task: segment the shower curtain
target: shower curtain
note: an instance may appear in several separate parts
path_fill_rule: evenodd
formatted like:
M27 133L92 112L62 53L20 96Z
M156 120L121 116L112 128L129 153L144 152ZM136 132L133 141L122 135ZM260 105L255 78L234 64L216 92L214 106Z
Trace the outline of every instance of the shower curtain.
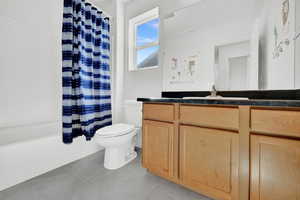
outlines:
M84 135L87 140L91 140L97 130L101 128L112 124L111 104L110 67L110 31L109 18L90 4L82 0L64 0L63 29L62 43L63 57L63 64L62 68L63 74L63 142L67 144L73 142L73 138Z

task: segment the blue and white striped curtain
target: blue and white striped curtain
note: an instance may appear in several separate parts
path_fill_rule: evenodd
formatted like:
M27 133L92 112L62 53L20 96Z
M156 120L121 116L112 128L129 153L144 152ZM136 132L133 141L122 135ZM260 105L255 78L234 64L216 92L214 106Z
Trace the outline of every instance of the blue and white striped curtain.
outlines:
M111 104L110 67L110 30L109 19L100 11L84 0L64 0L63 29L62 43L63 53L63 65L62 69L63 73L63 143L72 143L73 138L84 135L87 140L91 140L97 130L101 128L112 124Z

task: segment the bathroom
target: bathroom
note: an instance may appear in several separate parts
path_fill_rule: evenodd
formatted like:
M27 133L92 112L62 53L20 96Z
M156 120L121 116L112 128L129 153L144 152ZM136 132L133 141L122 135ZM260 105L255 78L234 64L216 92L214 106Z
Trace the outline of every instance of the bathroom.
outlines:
M296 0L72 0L1 0L0 5L1 42L0 60L0 200L86 199L91 200L129 199L150 200L154 199L191 200L265 200L300 199L300 2ZM109 92L105 99L99 98L97 104L105 104L105 115L99 120L100 126L95 126L96 131L93 135L67 133L65 124L69 119L72 127L79 126L71 115L66 115L65 105L79 99L64 97L73 86L64 84L66 61L64 51L70 47L66 45L66 30L62 29L69 16L77 17L76 8L70 14L65 2L82 3L100 12L100 18L107 22L110 48L100 50L110 55L104 62L109 69L101 71L96 75L110 77L103 82L109 87L100 87L101 92ZM102 35L107 29L98 27L105 42L108 37Z

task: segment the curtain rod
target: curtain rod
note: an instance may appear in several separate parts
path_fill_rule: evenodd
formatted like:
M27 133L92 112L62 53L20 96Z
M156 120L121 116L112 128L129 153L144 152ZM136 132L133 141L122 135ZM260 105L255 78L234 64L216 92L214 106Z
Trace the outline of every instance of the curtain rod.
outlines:
M111 20L114 18L104 10L103 9L99 9L96 5L95 7L105 15L105 17L107 17Z
M105 15L105 17L107 17L111 20L113 20L113 17L109 14L107 13L109 12L104 11L106 10L101 9L93 3L92 3L88 1L86 1L90 4Z

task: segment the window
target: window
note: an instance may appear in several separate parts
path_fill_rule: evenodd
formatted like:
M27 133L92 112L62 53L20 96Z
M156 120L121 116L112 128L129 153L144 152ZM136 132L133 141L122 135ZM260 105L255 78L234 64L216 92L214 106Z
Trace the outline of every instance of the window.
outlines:
M130 20L129 23L129 71L134 71L144 69L148 69L158 67L159 61L159 7L149 11Z

